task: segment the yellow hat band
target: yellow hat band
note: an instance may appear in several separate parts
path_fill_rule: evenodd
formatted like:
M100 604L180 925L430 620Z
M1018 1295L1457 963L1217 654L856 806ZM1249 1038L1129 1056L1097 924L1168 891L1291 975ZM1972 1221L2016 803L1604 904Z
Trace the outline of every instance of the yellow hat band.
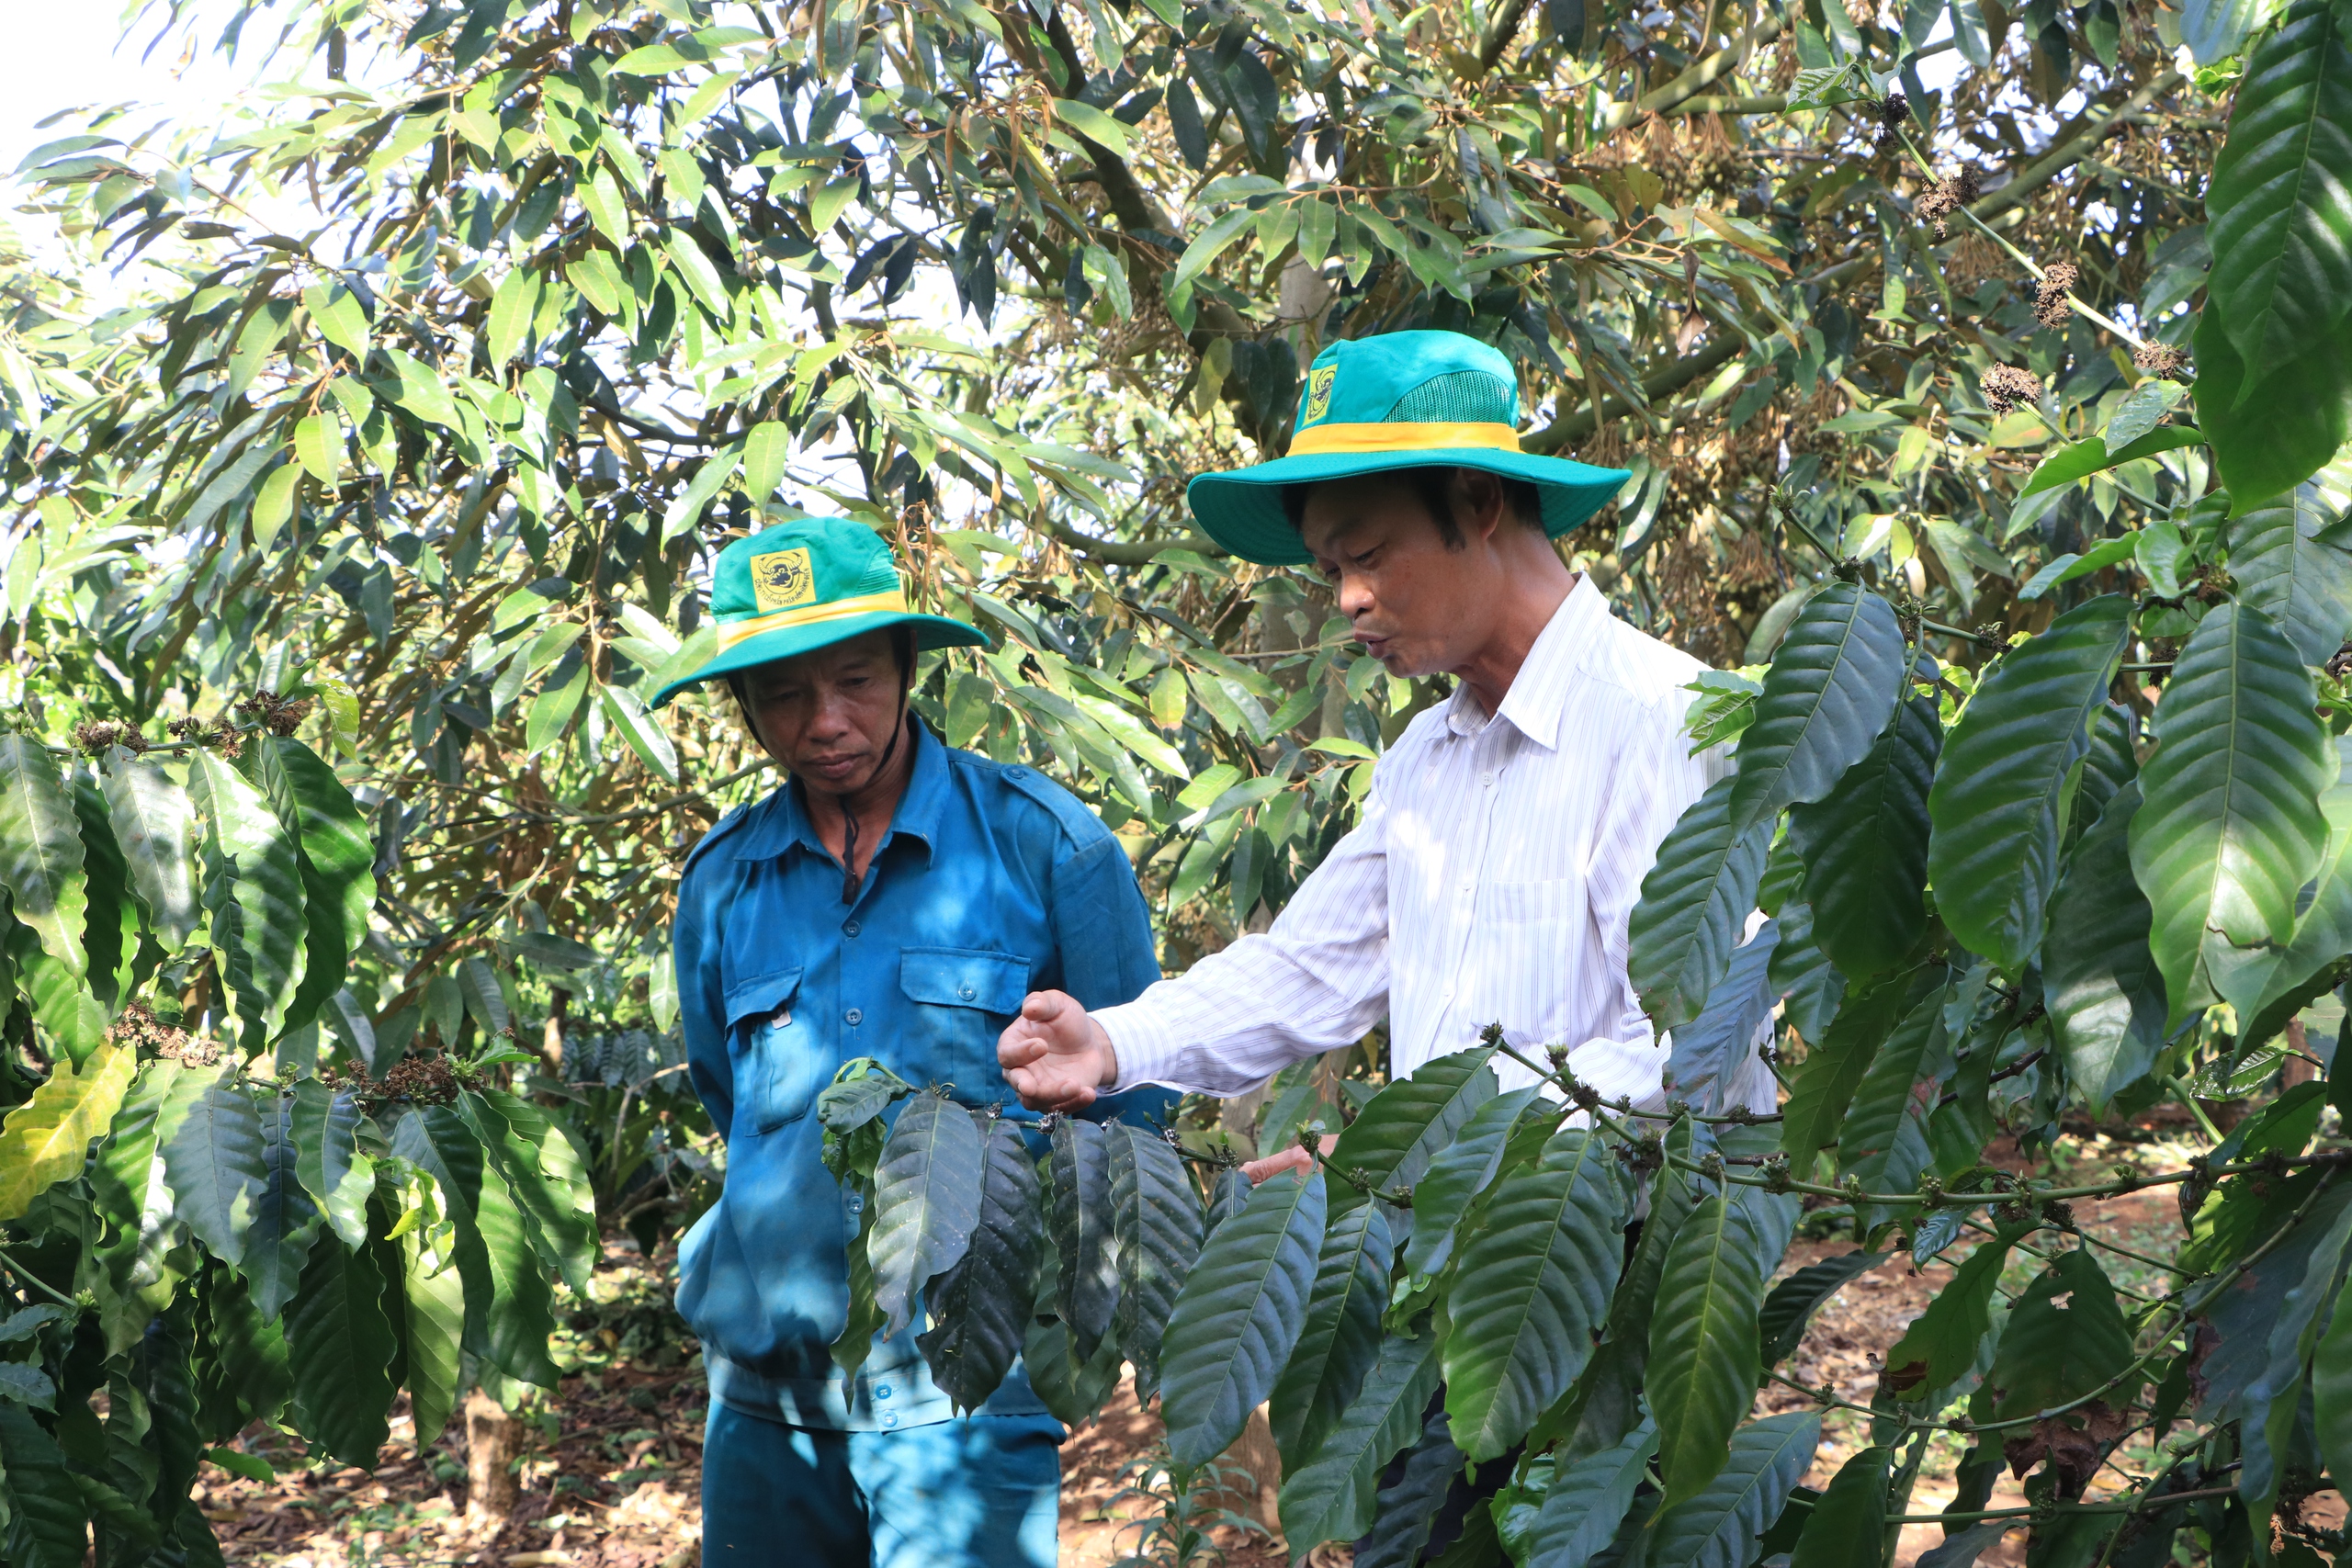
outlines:
M894 590L781 610L746 619L719 622L716 639L719 652L727 651L751 638L771 631L880 613L905 614L907 609L901 591Z
M1295 433L1288 450L1289 457L1475 447L1519 452L1520 437L1512 425L1499 423L1338 423L1309 426Z

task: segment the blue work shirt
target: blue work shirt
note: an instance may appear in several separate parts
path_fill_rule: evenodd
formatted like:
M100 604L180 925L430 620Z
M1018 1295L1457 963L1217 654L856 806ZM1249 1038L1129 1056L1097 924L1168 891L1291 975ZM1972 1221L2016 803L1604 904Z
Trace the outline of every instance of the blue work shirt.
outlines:
M1129 1000L1159 977L1147 909L1123 847L1082 803L1033 770L949 748L910 717L911 771L907 788L854 902L843 902L843 868L820 840L796 781L720 820L687 858L673 936L681 1013L692 1080L728 1147L723 1195L682 1242L677 1309L701 1340L712 1395L741 1410L804 1427L883 1431L951 1418L954 1412L916 1347L916 1324L876 1344L855 1378L843 1378L829 1349L847 1318L846 1244L859 1229L858 1203L823 1166L816 1099L847 1060L871 1055L915 1085L944 1084L967 1106L1013 1101L996 1061L996 1041L1032 989L1064 989L1091 1009ZM1165 1115L1175 1096L1156 1088L1104 1099L1089 1115ZM1009 1415L1044 1411L1018 1364L983 1411Z

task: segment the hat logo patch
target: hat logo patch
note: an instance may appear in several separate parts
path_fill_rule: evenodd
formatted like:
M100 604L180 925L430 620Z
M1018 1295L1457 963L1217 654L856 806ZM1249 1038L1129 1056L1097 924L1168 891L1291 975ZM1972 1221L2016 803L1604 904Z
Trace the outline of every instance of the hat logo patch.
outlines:
M1322 419L1328 413L1337 370L1336 365L1311 371L1307 381L1307 395L1302 423L1311 423Z
M750 563L756 604L761 612L786 609L811 603L817 598L809 548L799 547L769 552L753 557Z

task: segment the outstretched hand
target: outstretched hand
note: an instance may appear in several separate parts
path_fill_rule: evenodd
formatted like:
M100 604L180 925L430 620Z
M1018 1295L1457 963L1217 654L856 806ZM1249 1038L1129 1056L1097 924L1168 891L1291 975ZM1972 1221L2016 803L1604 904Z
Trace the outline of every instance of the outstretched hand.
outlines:
M1020 1015L1001 1032L997 1055L1006 1079L1025 1107L1041 1111L1075 1111L1093 1102L1102 1089L1116 1080L1118 1061L1106 1033L1074 998L1057 990L1031 993L1024 1000Z

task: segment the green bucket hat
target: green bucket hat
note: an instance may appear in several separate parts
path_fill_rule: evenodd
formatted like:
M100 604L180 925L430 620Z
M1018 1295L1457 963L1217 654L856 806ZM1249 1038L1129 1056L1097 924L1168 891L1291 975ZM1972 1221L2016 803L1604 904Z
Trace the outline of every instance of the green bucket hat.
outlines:
M1283 512L1280 487L1420 466L1465 467L1532 482L1540 490L1544 530L1555 538L1585 522L1618 491L1631 473L1520 451L1518 430L1519 400L1515 369L1499 351L1465 335L1443 331L1408 331L1332 344L1317 355L1307 373L1287 457L1227 473L1200 475L1189 483L1186 499L1195 518L1211 537L1242 558L1268 565L1307 565L1312 558Z
M717 626L717 653L704 666L662 688L651 704L659 708L684 688L707 679L810 651L880 628L904 624L916 626L919 649L988 645L988 637L962 621L908 611L888 544L870 527L842 518L809 518L772 526L725 547L714 568L710 611Z

